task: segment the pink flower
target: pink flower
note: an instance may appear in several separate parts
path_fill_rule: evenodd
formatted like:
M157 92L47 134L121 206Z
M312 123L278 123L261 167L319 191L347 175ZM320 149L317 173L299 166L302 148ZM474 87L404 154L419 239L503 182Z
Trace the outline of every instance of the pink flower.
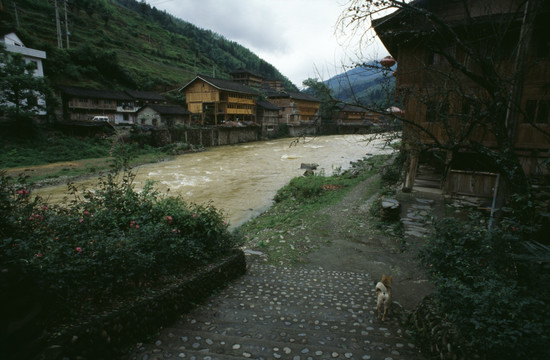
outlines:
M19 195L23 195L23 190L18 190L18 192L17 192Z
M42 206L42 207L43 210L47 210L48 209L47 206Z
M82 218L81 218L79 219L79 223L81 223L85 220Z
M172 223L173 218L170 216L166 216L166 219L170 225L171 221Z
M84 214L85 215L89 215L90 214L89 211L84 211L83 215Z
M83 251L81 247L76 247L75 251L76 250L79 254L80 253Z
M136 224L135 227L137 229L139 229L139 225Z
M192 216L193 218L197 218L199 216L197 214L193 214Z
M36 256L35 257L39 258L43 257L43 254L42 253L38 253L34 255Z

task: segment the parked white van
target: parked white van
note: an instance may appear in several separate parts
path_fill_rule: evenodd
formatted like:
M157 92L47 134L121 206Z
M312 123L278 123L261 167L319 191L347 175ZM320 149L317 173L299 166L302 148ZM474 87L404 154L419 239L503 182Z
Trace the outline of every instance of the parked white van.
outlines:
M109 118L106 116L94 116L92 119L92 121L107 122L109 121Z

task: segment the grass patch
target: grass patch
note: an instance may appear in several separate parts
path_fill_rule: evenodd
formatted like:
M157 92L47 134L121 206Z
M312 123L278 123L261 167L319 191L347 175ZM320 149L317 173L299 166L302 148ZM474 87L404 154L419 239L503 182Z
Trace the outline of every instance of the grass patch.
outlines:
M344 172L326 176L319 175L294 178L284 187L277 192L274 205L264 213L244 224L235 231L247 241L248 246L259 250L267 254L269 264L295 265L305 261L305 256L321 244L328 242L333 234L334 229L330 226L331 214L324 212L326 208L338 203L357 185L378 173L381 166L387 160L388 156L380 155L357 162L353 168ZM375 181L369 188L369 193L375 194L380 186L380 181ZM350 223L351 227L357 227L361 223L355 218L342 220Z
M74 178L99 174L108 172L111 168L113 156L124 151L132 155L129 165L133 167L143 164L157 162L169 158L173 153L173 147L167 147L157 148L146 145L142 146L134 145L113 146L113 138L79 138L56 133L48 133L34 139L22 139L12 140L2 139L2 152L0 152L0 169L6 170L9 175L14 176L21 174L28 176L27 182L32 183L56 182L61 179Z

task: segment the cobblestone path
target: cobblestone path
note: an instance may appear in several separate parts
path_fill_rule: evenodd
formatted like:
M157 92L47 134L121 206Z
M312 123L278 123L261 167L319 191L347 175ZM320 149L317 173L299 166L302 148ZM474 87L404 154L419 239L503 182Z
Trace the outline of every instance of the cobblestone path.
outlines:
M319 269L286 268L259 264L253 264L246 275L232 283L191 312L183 316L179 321L164 329L149 343L137 344L135 350L122 359L152 360L157 359L289 359L296 360L319 359L371 359L376 360L425 359L406 337L396 318L391 313L384 323L376 317L375 280L365 273L330 271Z

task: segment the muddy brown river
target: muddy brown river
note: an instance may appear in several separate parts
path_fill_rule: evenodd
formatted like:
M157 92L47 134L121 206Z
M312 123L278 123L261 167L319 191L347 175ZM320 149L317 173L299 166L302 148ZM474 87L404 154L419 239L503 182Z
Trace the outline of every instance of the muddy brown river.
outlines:
M185 154L168 161L140 166L132 170L136 173L135 184L138 190L149 180L155 181L156 189L174 195L180 195L189 202L200 203L211 203L223 212L231 227L235 227L264 211L272 204L272 200L278 189L288 183L292 178L303 174L305 170L300 168L302 163L315 163L319 165L316 172L331 175L338 169L344 170L350 167L350 162L359 160L371 154L391 153L391 148L385 147L382 139L368 142L365 136L357 135L337 135L321 137L309 138L292 145L292 139L283 139L209 148L206 152ZM67 187L63 185L38 189L34 192L48 198L50 202L58 202L67 195ZM98 179L89 179L75 183L80 187L93 188Z

